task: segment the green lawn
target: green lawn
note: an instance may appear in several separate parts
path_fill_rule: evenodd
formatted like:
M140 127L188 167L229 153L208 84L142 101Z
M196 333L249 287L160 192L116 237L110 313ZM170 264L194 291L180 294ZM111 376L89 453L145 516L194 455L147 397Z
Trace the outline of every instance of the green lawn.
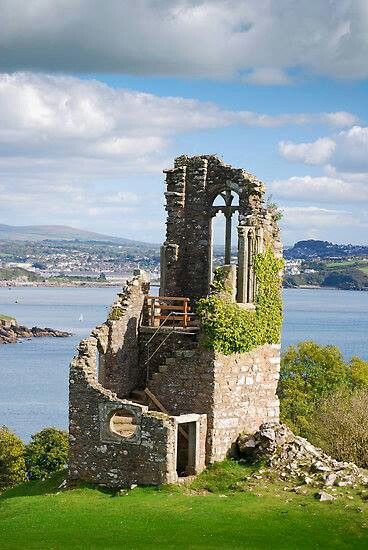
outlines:
M304 495L284 490L285 484L262 481L251 483L244 478L250 470L238 465L219 466L202 477L189 488L168 487L158 490L154 488L137 488L119 495L91 488L82 488L58 492L56 482L28 483L7 492L0 499L0 549L102 549L179 548L232 549L236 548L253 549L363 549L368 547L368 504L357 491L337 490L338 498L332 502L318 502L313 496L314 490L308 488Z

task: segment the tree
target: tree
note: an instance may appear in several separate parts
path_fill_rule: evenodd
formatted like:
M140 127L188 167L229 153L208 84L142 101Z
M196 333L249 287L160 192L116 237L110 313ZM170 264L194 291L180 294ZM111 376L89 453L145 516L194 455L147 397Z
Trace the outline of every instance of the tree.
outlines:
M0 428L0 492L26 480L26 472L24 456L24 444L18 437L4 426Z
M281 417L290 427L294 432L304 436L308 436L311 417L315 410L320 399L332 394L340 388L351 388L351 369L344 361L340 350L334 346L322 346L310 341L306 341L294 346L290 346L283 355L281 366L280 379L278 391L280 399L281 411Z
M66 432L55 428L50 427L42 430L31 437L31 442L26 446L25 453L26 466L29 478L33 480L44 479L56 472L61 471L66 467L68 456L68 436Z
M368 418L367 414L368 406L368 390L365 388L353 393L349 393L342 391L333 394L322 400L311 418L311 436L314 443L323 448L324 451L330 454L335 458L342 461L351 461L364 468L368 468Z
M351 358L350 364L351 374L353 387L358 389L361 388L368 387L368 362L361 359L361 358L355 356Z

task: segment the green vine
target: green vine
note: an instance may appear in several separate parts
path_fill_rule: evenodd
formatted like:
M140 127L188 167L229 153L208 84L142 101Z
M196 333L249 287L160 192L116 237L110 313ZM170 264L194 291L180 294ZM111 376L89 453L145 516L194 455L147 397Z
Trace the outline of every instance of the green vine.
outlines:
M200 318L204 337L204 345L210 349L214 349L228 355L234 353L241 353L246 352L260 345L268 343L278 343L280 340L282 320L282 305L280 271L283 265L283 260L276 258L269 246L265 253L257 254L254 259L254 266L257 284L257 290L254 312L244 309L236 303L232 302L230 296L215 294L200 300L197 305L197 312Z

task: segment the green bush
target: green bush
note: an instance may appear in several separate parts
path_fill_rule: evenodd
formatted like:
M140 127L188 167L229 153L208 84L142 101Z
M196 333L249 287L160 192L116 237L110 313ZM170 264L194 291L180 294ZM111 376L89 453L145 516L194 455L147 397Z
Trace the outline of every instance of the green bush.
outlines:
M46 428L31 436L31 442L26 446L25 453L25 459L29 479L35 480L46 479L51 475L64 469L67 465L68 453L68 436L66 432L55 428Z
M340 350L335 346L322 346L308 340L295 346L290 346L282 356L280 378L278 392L280 399L280 405L281 419L296 433L308 438L312 436L312 423L322 400L338 392L342 391L350 394L361 388L368 387L368 362L354 356L349 363L345 362Z
M278 343L280 339L282 320L282 305L280 272L284 262L280 259L276 258L271 248L267 248L266 252L255 256L254 265L257 284L257 289L255 305L255 311L245 310L236 303L232 302L230 296L223 292L199 300L196 310L199 316L204 336L204 346L219 351L225 354L240 353L246 352L260 345L268 343ZM221 286L218 285L217 291L221 291Z
M119 306L113 306L108 316L108 320L116 321L117 320L121 319L123 315L123 309Z
M26 471L24 457L24 445L20 439L13 433L4 426L0 428L0 492L26 480Z
M328 396L319 403L311 418L310 427L310 437L313 442L335 458L342 461L351 461L364 468L368 468L368 391L366 387L365 389L351 393L340 391Z

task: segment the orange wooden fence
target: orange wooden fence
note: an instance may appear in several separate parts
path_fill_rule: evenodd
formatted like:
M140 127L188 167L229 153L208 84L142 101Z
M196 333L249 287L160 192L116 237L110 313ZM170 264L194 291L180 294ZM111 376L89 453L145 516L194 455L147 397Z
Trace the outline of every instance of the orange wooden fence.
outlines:
M177 324L185 329L190 322L191 315L190 313L189 298L182 297L145 296L145 304L149 326L158 326L166 323L168 326Z

